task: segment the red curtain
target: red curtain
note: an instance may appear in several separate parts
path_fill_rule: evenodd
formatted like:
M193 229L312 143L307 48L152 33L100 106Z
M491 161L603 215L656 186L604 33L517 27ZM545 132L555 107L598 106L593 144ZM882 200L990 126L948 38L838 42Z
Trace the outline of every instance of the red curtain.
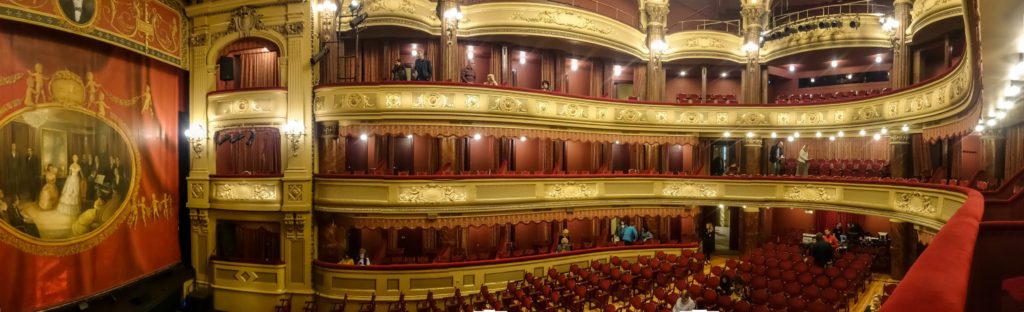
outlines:
M1004 178L1008 179L1012 177L1018 172L1024 169L1024 123L1021 123L1014 126L1005 128L1005 149Z
M222 221L218 223L217 256L226 260L259 263L281 263L280 246L280 228L279 224L271 222Z
M842 212L818 210L814 211L815 219L815 231L822 232L826 229L833 229L837 222L842 224L842 227L845 231L848 223L855 223L863 227L864 223L866 219L864 215L854 214Z
M766 160L771 147L779 140L784 141L784 154L787 158L796 159L802 146L807 145L810 159L846 159L877 160L889 160L889 139L884 137L877 141L870 137L850 137L838 138L834 141L830 141L826 138L816 138L813 133L802 133L802 137L789 142L784 138L764 140L762 155Z
M217 175L280 175L280 150L281 138L278 128L262 127L264 128L233 129L218 131L215 137L217 156Z
M272 51L268 52L263 52L243 54L239 55L241 72L239 78L241 89L276 87L278 86L278 69L277 60L278 56L277 52Z
M921 134L913 134L911 137L911 145L913 169L912 176L919 177L924 174L932 172L931 143L925 140Z

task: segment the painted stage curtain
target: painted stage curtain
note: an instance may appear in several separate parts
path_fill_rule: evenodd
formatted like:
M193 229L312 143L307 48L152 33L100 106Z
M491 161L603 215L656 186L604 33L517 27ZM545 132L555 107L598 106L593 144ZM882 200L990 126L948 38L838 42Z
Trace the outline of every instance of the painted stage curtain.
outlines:
M83 164L77 190L62 173L55 178L62 186L53 192L79 194L78 198L66 196L69 201L48 210L37 196L22 197L16 204L13 196L0 198L7 212L17 211L30 219L0 216L0 280L7 285L0 294L0 311L37 311L76 301L134 282L181 262L178 240L179 191L179 109L184 101L185 86L181 84L186 73L172 66L127 50L65 32L0 19L0 119L5 121L0 127L0 154L10 155L13 142L17 153L24 156L30 146L43 164L69 164L74 154L100 155L100 170L93 171ZM12 163L0 159L0 180L16 177ZM15 185L24 186L26 180L8 180ZM125 178L115 184L115 175Z
M842 212L819 210L814 211L815 223L815 231L822 232L826 229L833 229L837 222L841 223L844 230L846 229L848 223L855 223L863 227L866 219L864 215L853 214Z
M1020 124L1005 128L1005 156L1004 179L1008 179L1012 177L1017 173L1024 169L1024 123L1018 123Z
M278 128L259 128L233 129L218 131L215 137L215 141L217 153L217 175L280 175L281 137Z

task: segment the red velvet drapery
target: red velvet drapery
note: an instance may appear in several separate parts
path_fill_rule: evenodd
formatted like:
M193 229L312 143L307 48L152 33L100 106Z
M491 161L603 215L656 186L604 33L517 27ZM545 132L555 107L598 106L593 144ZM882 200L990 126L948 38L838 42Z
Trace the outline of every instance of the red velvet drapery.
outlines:
M863 226L866 219L864 215L854 214L849 213L832 211L816 210L814 213L815 227L815 231L822 232L826 229L833 229L838 221L841 225L842 229L846 231L848 223L853 223Z
M262 127L261 128L231 129L218 131L215 137L217 156L217 175L278 175L281 171L280 150L281 138L278 128Z

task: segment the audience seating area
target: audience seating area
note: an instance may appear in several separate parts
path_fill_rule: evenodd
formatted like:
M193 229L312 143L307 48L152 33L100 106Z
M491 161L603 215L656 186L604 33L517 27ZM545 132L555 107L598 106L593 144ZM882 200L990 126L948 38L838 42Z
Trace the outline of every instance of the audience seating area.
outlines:
M715 104L737 104L739 103L735 95L729 94L725 95L721 94L710 94L703 98L697 94L677 94L676 99L676 103L683 104L698 104L702 103Z
M810 159L808 162L808 175L813 176L848 177L881 178L890 176L889 171L888 162L884 160L836 159L827 160L825 159ZM796 175L797 167L797 163L796 159L785 159L783 175Z
M442 249L436 256L405 257L401 250L392 250L382 257L383 261L373 262L385 265L404 264L454 263L478 262L503 259L518 260L517 258L551 255L555 254L557 249L557 243L551 243L537 246L491 251L469 253L454 251L449 248ZM625 248L622 241L613 243L609 242L600 242L572 243L572 249L563 253L611 250L618 248ZM692 242L681 244L677 241L662 242L657 240L652 240L633 246L661 247L681 247L685 246L696 247L696 243Z
M769 243L736 260L731 258L722 266L711 266L705 270L706 262L703 254L685 250L678 256L659 252L653 257L643 256L632 262L613 256L608 263L593 261L587 268L572 264L566 273L551 268L544 277L526 273L523 280L509 282L504 290L493 292L484 284L477 295L465 296L457 289L454 296L443 301L435 300L432 293L428 293L427 299L418 303L416 311L431 312L479 311L489 309L504 311L592 311L619 312L624 311L669 312L679 296L687 295L694 299L699 308L720 311L798 311L821 312L849 309L866 288L871 272L872 255L852 253L840 254L829 268L817 267L798 245ZM726 276L734 280L732 290L728 293L718 288ZM390 305L388 311L398 311L407 307L403 296L400 301ZM368 312L374 309L373 302L363 306Z
M773 103L777 104L798 104L817 103L853 100L860 98L890 93L893 90L889 88L883 88L881 89L859 90L843 91L839 91L831 93L810 93L802 94L778 95Z

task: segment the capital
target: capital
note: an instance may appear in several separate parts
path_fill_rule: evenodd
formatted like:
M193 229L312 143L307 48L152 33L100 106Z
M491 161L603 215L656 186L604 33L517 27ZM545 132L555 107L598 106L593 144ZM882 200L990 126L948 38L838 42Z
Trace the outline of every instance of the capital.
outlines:
M743 140L743 146L746 147L759 147L763 145L763 139L759 137L744 137Z
M908 134L895 133L889 135L890 143L890 145L903 145L910 144L911 136Z

